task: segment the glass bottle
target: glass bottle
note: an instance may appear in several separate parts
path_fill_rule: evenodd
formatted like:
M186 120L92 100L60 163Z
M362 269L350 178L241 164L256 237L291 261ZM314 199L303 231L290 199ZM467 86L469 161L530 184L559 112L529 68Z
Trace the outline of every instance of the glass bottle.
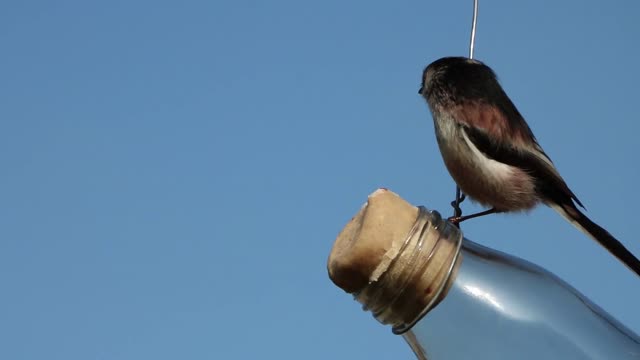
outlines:
M477 359L594 359L611 360L640 359L640 338L635 334L565 282L542 268L524 260L477 244L462 238L460 253L461 261L453 283L445 297L407 332L402 335L412 348L418 359L440 360Z
M416 218L414 212L406 223L416 219L412 227L395 246L386 246L379 266L373 271L371 266L362 264L380 251L369 248L359 257L348 252L362 251L365 245L357 244L357 237L364 233L369 235L388 230L387 221L400 211L395 208L381 215L377 212L372 223L377 227L368 233L364 230L367 220L362 218L374 212L365 205L343 231L350 238L341 240L339 236L329 261L329 273L334 283L351 293L379 321L393 326L393 332L403 336L419 359L439 360L500 359L538 360L543 359L586 359L617 360L640 359L640 338L635 334L565 282L543 268L513 256L482 246L464 238L457 228L441 218L439 214L420 207ZM361 286L355 285L366 273L369 279ZM379 190L370 197L370 202L376 195L391 196Z

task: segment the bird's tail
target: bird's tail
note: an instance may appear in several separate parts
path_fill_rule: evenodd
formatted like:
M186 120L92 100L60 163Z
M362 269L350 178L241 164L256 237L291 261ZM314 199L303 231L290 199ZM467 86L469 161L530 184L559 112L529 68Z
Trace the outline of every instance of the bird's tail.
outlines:
M612 236L609 232L592 221L585 215L571 202L566 204L550 204L550 206L581 231L588 235L606 249L631 270L640 276L640 260L631 253L622 243Z

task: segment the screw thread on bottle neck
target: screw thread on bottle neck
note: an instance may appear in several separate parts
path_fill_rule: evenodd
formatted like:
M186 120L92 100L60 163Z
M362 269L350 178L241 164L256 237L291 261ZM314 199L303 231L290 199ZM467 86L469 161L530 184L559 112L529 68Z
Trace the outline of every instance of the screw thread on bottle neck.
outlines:
M419 207L418 215L406 238L384 272L379 277L377 281L371 281L368 285L355 295L356 300L363 304L364 309L370 311L379 322L392 325L394 334L401 334L407 331L441 300L445 295L453 280L456 267L460 260L460 246L462 242L462 233L454 226L442 219L439 213L427 211L425 207Z

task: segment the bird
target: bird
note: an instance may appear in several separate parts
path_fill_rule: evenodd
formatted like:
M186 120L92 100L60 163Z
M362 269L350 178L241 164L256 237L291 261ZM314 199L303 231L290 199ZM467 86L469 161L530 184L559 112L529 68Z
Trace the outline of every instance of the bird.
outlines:
M419 93L426 100L434 122L436 138L446 168L463 193L472 200L490 209L466 216L456 216L449 219L452 223L457 224L465 220L494 213L525 212L541 204L549 206L580 230L592 238L631 270L640 276L640 260L606 230L588 218L579 208L585 209L583 205L561 176L550 158L541 147L528 124L501 86L495 73L491 68L480 61L463 57L444 57L433 62L424 69Z

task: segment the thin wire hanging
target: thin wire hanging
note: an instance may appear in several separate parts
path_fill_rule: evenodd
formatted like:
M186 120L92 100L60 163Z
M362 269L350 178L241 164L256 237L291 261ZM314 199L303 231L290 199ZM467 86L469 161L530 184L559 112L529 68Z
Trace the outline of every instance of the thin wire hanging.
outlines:
M475 38L477 21L478 11L478 0L474 0L473 7L473 13L471 31L470 39L469 54L469 59L473 59L474 52Z
M477 22L478 12L478 0L473 0L473 12L471 29L469 51L469 58L473 60L475 40ZM460 207L460 203L464 201L465 195L461 191L460 187L456 185L456 191L455 200L451 204L454 209L454 217L459 217L462 215L462 211ZM455 225L459 227L459 223Z

